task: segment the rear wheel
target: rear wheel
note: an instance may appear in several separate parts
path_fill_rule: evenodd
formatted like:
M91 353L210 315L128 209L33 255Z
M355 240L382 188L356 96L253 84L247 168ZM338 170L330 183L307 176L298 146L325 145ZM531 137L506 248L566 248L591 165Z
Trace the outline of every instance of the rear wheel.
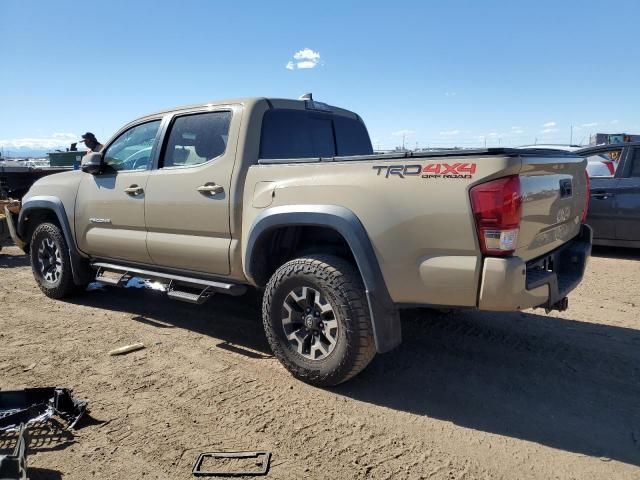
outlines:
M316 386L332 386L348 380L365 368L375 355L375 347L369 311L362 280L356 268L351 264L337 257L329 255L311 255L285 263L275 272L266 288L263 303L263 321L267 337L274 354L295 377Z
M76 292L79 288L74 283L68 249L65 239L59 227L51 223L42 223L34 230L30 245L31 264L34 277L39 287L46 296L56 299L60 299Z

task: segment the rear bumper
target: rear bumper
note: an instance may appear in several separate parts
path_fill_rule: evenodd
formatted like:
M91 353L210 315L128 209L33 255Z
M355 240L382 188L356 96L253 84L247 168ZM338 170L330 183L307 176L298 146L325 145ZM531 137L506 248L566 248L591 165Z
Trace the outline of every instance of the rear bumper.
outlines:
M588 225L583 225L578 236L559 248L540 257L527 262L517 257L505 258L486 258L483 265L478 306L480 310L510 311L536 307L551 308L567 296L582 280L592 245L592 230Z

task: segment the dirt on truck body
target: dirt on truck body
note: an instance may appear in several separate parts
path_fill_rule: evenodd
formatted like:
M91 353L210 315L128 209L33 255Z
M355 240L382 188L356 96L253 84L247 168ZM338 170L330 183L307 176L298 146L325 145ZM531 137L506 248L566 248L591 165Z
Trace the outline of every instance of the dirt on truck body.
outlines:
M30 254L34 276L43 293L53 298L64 298L96 279L103 284L122 285L135 275L157 280L165 284L169 298L200 304L215 294L243 295L252 286L265 290L261 316L272 352L295 377L319 386L335 385L356 376L378 353L388 352L402 342L399 309L410 306L436 306L511 311L530 307L565 310L568 295L581 281L591 246L591 229L583 223L588 195L585 159L569 154L531 149L496 149L416 155L374 155L364 121L353 112L314 101L310 96L297 100L257 98L221 101L158 112L128 123L98 152L84 157L81 171L53 175L37 181L25 196L21 213L8 219L16 228L15 243Z

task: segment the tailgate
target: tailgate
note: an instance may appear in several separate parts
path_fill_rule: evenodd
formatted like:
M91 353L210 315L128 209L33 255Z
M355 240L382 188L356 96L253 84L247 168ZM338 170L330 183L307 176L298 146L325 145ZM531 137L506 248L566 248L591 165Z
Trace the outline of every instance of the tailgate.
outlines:
M586 160L574 155L555 152L544 153L540 151L529 154L525 153L521 155L522 167L520 174L521 189L523 197L521 222L517 248L514 254L525 260L536 258L558 247L577 235L580 230L581 220L587 197Z

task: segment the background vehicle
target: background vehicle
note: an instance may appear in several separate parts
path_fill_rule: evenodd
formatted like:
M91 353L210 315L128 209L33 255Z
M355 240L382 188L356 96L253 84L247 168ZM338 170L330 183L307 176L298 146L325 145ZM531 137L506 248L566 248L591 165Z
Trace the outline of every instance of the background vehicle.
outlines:
M640 248L640 142L615 144L591 147L579 150L575 153L588 159L590 165L598 163L606 166L606 170L601 167L596 171L592 169L591 180L591 199L588 212L587 223L594 229L594 244L603 245Z
M95 278L104 284L120 285L136 275L165 282L169 297L199 304L215 293L241 295L249 285L264 289L263 322L272 351L294 376L317 385L334 385L355 376L379 352L387 352L402 342L398 309L407 306L449 306L507 311L535 307L565 310L568 294L580 282L591 247L591 229L582 224L588 200L584 158L540 149L504 149L375 155L364 123L356 113L314 101L310 95L298 100L256 98L217 102L164 111L135 120L118 131L101 152L85 156L81 171L51 176L36 182L24 199L14 241L30 254L34 276L43 293L53 298L65 297Z

